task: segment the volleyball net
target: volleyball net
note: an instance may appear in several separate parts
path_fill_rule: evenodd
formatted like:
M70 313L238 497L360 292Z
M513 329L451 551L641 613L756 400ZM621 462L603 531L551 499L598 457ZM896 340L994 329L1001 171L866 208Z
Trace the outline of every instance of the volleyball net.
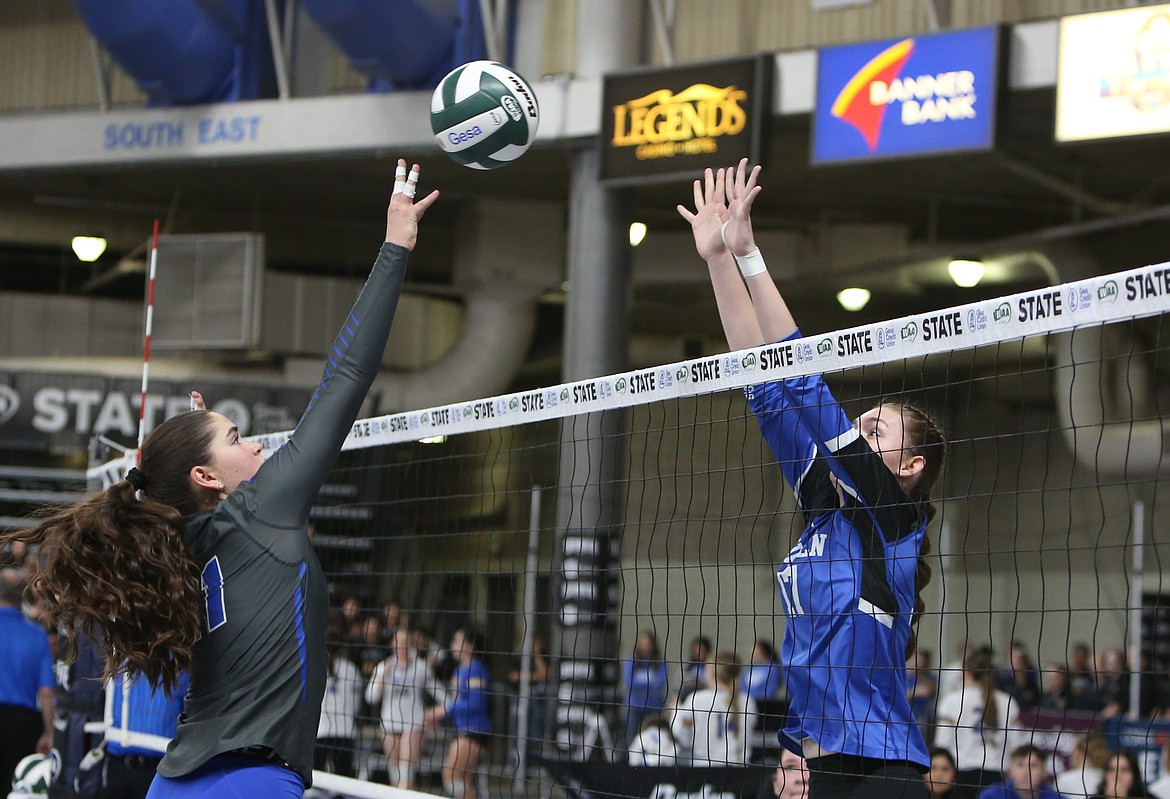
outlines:
M907 395L938 413L950 437L948 463L933 497L940 511L929 529L933 578L925 589L913 686L925 686L913 703L928 741L934 739L937 703L958 686L960 654L986 644L993 651L996 683L1021 711L1010 719L1010 739L1041 744L1053 772L1063 766L1077 736L1093 729L1138 752L1151 779L1159 773L1160 710L1170 710L1170 695L1159 688L1170 671L1170 594L1164 591L1167 380L1165 314L1170 307L1170 266L1158 265L761 347L357 421L312 514L315 545L332 588L330 648L338 664L326 714L354 720L320 738L330 769L359 778L328 790L374 797L389 783L425 792L460 791L471 777L450 766L469 754L451 726L475 733L474 790L494 796L580 795L647 796L667 781L679 794L705 790L755 797L775 767L787 704L781 672L766 655L780 646L785 623L775 572L800 534L804 521L740 389L765 382L820 372L851 418L890 397ZM705 742L666 738L687 696L710 680L706 660L741 662L740 686L755 701L739 769L684 766ZM416 741L400 694L410 687L387 668L398 632L427 669L422 704L446 709L457 685L478 704L454 707ZM450 648L456 632L475 643L476 672ZM104 483L122 478L129 459L92 471ZM288 432L257 437L269 453L288 440ZM648 659L626 666L639 644ZM1074 662L1083 646L1091 662Z

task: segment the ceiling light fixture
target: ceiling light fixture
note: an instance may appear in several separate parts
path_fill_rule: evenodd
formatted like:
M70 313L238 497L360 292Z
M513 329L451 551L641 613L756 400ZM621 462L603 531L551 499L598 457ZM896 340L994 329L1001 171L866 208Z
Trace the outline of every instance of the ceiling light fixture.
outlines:
M104 237L96 236L73 236L71 243L72 250L80 261L87 263L95 262L105 251L107 247L107 241Z
M644 239L647 233L647 225L642 222L632 222L629 228L629 242L632 247L637 247Z
M976 258L960 257L952 260L948 263L948 271L955 284L964 288L970 288L976 286L981 280L985 273L985 264Z
M848 311L855 312L864 308L870 299L871 293L868 289L857 287L850 287L842 290L836 295L838 301L843 308Z

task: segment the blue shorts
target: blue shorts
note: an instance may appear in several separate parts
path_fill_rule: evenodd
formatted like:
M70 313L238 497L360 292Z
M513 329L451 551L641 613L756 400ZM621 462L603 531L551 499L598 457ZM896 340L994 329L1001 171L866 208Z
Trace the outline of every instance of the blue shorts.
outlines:
M147 794L147 799L251 799L261 797L276 799L303 799L305 789L301 779L295 772L276 764L266 763L253 758L223 755L216 757L189 774L175 778L156 775Z

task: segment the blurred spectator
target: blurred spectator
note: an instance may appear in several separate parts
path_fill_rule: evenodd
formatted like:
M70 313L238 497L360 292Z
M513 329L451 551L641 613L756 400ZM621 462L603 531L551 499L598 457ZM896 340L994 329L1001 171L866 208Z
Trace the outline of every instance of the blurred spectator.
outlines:
M413 790L421 752L428 693L435 702L441 703L445 698L445 693L436 682L431 671L410 644L410 637L407 629L399 628L393 641L393 648L389 657L377 666L366 689L365 699L372 707L380 709L383 743L391 784L405 790Z
M1070 687L1073 694L1078 698L1078 702L1087 707L1096 707L1095 690L1096 679L1089 646L1085 643L1079 642L1072 646L1069 657L1069 665Z
M545 721L549 672L549 639L547 634L540 632L533 634L530 683L531 691L527 714L528 726L528 752L538 753L545 738ZM524 678L520 668L520 664L509 673L509 683L516 689L517 709L519 709L519 697L521 685Z
M953 799L957 774L955 762L949 751L940 747L936 747L931 750L931 764L930 769L925 776L925 782L930 799Z
M355 777L354 758L356 731L356 719L363 680L357 667L344 653L342 646L335 635L328 635L327 640L327 652L329 664L314 754L314 768L349 777Z
M189 683L187 673L183 672L175 689L169 697L164 690L152 688L147 680L141 676L131 681L128 690L124 686L126 674L119 674L112 686L112 719L116 728L169 739L175 737L179 715L182 711ZM164 751L122 743L117 732L107 736L104 789L98 794L99 799L145 799ZM124 697L126 706L125 714L123 708Z
M668 673L655 637L650 631L643 631L638 637L633 654L623 664L622 680L625 692L624 710L625 718L623 742L628 745L640 730L646 716L659 714L663 711L668 691Z
M1133 798L1142 799L1150 796L1145 786L1141 771L1136 757L1131 750L1124 749L1111 754L1104 770L1104 776L1095 796L1098 799L1128 799Z
M19 568L23 567L29 554L29 550L27 542L21 541L13 541L0 547L0 568L6 568L10 567Z
M379 642L387 651L394 646L394 638L399 628L404 627L400 603L393 598L383 604L379 632Z
M1006 765L1010 731L1019 727L1019 713L1016 702L1006 693L993 688L994 672L991 649L985 646L970 652L965 663L962 687L940 699L936 724L936 743L950 752L954 758L958 772L955 795L957 799L974 799L980 790L1002 780Z
M1039 708L1049 710L1068 710L1075 709L1076 697L1072 691L1070 674L1067 666L1061 663L1052 662L1048 664L1043 673L1043 689L1040 699Z
M1103 733L1091 732L1078 736L1070 754L1068 769L1057 774L1054 780L1055 787L1066 799L1077 799L1094 795L1100 786L1109 757L1108 741Z
M1097 657L1096 691L1097 708L1105 718L1112 718L1125 714L1129 708L1129 676L1125 653L1123 649L1115 647L1102 650Z
M934 735L935 712L938 700L938 684L935 677L929 650L918 648L915 652L913 665L908 667L906 690L911 710L920 727L927 746L931 745Z
M355 649L355 659L364 679L369 679L377 666L386 656L386 649L381 643L381 626L380 619L376 616L368 616L361 621L361 638Z
M1023 645L1017 641L1013 641L1009 654L1008 667L1002 672L997 680L997 687L1012 697L1020 708L1025 710L1039 707L1041 695L1039 673Z
M677 763L678 748L670 729L669 723L660 714L646 717L639 734L630 742L628 756L628 766L639 767L673 766Z
M754 699L741 693L738 688L741 665L734 653L725 651L717 654L715 660L708 664L706 681L714 687L697 690L679 702L674 711L671 729L676 742L682 747L690 750L692 763L697 766L716 765L747 765L751 755L751 733L757 724L758 712Z
M708 637L700 635L691 641L688 659L682 663L679 676L679 687L676 700L681 701L694 691L703 688L711 687L705 682L706 676L706 665L712 654L712 642Z
M752 650L749 664L745 667L741 675L741 690L745 695L757 700L774 700L780 698L783 685L781 665L770 642L764 639L757 639Z
M1051 784L1043 751L1032 745L1024 745L1012 751L1007 773L1007 779L984 789L979 795L979 799L1062 799Z
M10 567L0 569L0 651L0 736L0 773L5 781L10 778L19 760L33 753L48 754L52 747L55 687L55 676L49 642L44 630L24 617L20 609L25 585L21 570Z
M957 644L955 658L941 666L938 682L938 695L941 698L958 690L962 686L964 663L967 657L975 648L973 643L968 639L963 639Z
M779 799L809 799L809 773L805 758L785 749L781 753L780 759L776 769L773 773L766 789L761 794L761 799L768 799L772 797Z

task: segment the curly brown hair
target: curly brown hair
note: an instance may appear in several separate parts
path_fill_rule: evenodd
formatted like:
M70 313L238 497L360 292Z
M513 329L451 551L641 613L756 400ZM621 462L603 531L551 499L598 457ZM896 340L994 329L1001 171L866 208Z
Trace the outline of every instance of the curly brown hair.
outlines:
M193 412L165 421L147 438L142 451L142 473L148 477L142 502L127 480L72 505L49 510L34 527L1 535L0 542L24 541L39 548L27 589L45 600L48 623L81 630L103 643L106 658L105 679L122 672L145 677L153 687L161 686L169 693L177 684L181 671L189 666L195 645L203 632L205 612L198 570L184 544L185 516L204 509L189 477L191 467L209 462L213 430L209 413ZM67 653L67 663L75 659L76 651Z

